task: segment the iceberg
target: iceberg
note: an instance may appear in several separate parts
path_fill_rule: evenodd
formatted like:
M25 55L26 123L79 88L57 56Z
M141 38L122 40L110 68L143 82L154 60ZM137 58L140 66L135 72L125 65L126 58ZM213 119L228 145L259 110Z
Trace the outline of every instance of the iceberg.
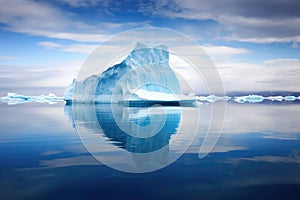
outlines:
M183 96L179 82L174 72L169 65L169 53L167 47L163 45L159 45L154 47L150 47L140 43L137 43L135 47L123 61L110 67L101 73L90 76L80 81L74 79L72 83L65 92L64 99L67 103L76 102L92 102L96 103L107 102L111 102L115 103L123 100L130 101L136 101L147 100L151 97L150 101L161 100L161 99L174 101L174 96L178 95ZM157 99L152 97L160 97Z

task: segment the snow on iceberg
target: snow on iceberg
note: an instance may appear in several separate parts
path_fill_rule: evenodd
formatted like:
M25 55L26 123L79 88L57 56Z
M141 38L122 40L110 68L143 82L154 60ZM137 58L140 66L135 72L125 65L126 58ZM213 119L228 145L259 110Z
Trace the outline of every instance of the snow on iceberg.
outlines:
M113 65L98 75L93 75L81 81L73 80L73 82L66 91L63 98L68 102L118 102L121 100L139 100L148 99L149 96L155 97L166 98L170 97L171 94L178 95L182 95L180 84L174 72L169 65L169 53L166 46L161 45L153 47L146 46L138 42L135 47L125 59L121 63ZM151 100L160 100L158 99L152 98ZM138 95L133 92L138 91ZM144 93L148 90L148 94ZM153 92L157 94L153 96ZM142 99L140 95L144 95Z

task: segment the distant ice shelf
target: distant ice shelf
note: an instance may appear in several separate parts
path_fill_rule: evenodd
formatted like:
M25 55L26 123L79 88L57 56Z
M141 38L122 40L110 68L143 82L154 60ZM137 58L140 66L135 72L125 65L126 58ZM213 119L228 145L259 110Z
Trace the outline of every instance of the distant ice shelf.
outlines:
M131 95L135 98L126 100L129 101L139 101L140 103L147 102L156 102L164 105L169 102L179 102L177 106L181 106L180 102L185 103L193 104L195 105L205 103L212 103L220 101L228 101L238 103L261 103L265 101L272 102L274 101L279 102L287 101L286 102L300 101L300 96L266 96L266 97L258 95L248 95L231 97L229 96L219 96L213 95L203 96L189 95L177 94L165 93L154 91L149 91L142 89L132 91ZM51 93L47 95L32 96L13 93L8 93L7 96L0 97L0 102L9 104L7 105L12 105L26 103L43 103L54 104L60 102L66 102L63 97L56 96L55 94Z
M54 104L60 102L64 102L63 97L59 97L52 93L50 93L47 95L32 96L24 95L13 93L8 93L7 96L1 97L0 98L0 102L7 103L8 105L12 105L26 103L34 102L37 103L43 103Z
M258 95L249 95L245 96L239 96L234 98L234 101L240 103L259 103L264 101L265 100L276 101L280 102L284 100L285 101L291 101L300 100L300 96L296 97L297 96L268 96L266 97Z

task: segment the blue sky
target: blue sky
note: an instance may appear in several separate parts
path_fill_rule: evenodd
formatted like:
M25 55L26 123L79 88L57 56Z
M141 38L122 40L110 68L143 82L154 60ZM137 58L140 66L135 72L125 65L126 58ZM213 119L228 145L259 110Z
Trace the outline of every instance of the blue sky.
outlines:
M285 90L300 91L300 25L300 2L295 0L279 1L267 0L262 2L258 0L249 1L229 0L225 1L177 0L148 1L144 0L132 1L94 0L54 0L50 1L16 0L0 0L0 82L1 88L10 87L67 86L90 52L103 41L122 31L149 26L171 28L193 38L204 48L215 64L224 82L225 90L230 91Z

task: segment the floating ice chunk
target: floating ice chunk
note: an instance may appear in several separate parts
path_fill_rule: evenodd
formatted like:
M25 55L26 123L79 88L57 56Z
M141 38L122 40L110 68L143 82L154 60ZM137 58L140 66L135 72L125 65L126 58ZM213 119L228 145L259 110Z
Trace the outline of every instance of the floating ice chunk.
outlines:
M196 97L198 101L207 101L207 97L205 96L198 96Z
M225 99L222 97L217 96L213 95L209 95L208 97L207 95L207 101L212 103L218 101Z
M230 96L224 96L223 99L224 101L228 101L232 99L231 98Z
M231 97L227 96L222 96L210 95L208 96L198 96L195 98L199 101L206 101L212 103L218 101L223 101L221 100L226 101L227 101L231 99Z
M265 97L265 99L273 101L280 101L284 100L284 97L280 96L268 96L270 97Z
M295 101L297 98L294 96L286 96L283 98L287 101Z

